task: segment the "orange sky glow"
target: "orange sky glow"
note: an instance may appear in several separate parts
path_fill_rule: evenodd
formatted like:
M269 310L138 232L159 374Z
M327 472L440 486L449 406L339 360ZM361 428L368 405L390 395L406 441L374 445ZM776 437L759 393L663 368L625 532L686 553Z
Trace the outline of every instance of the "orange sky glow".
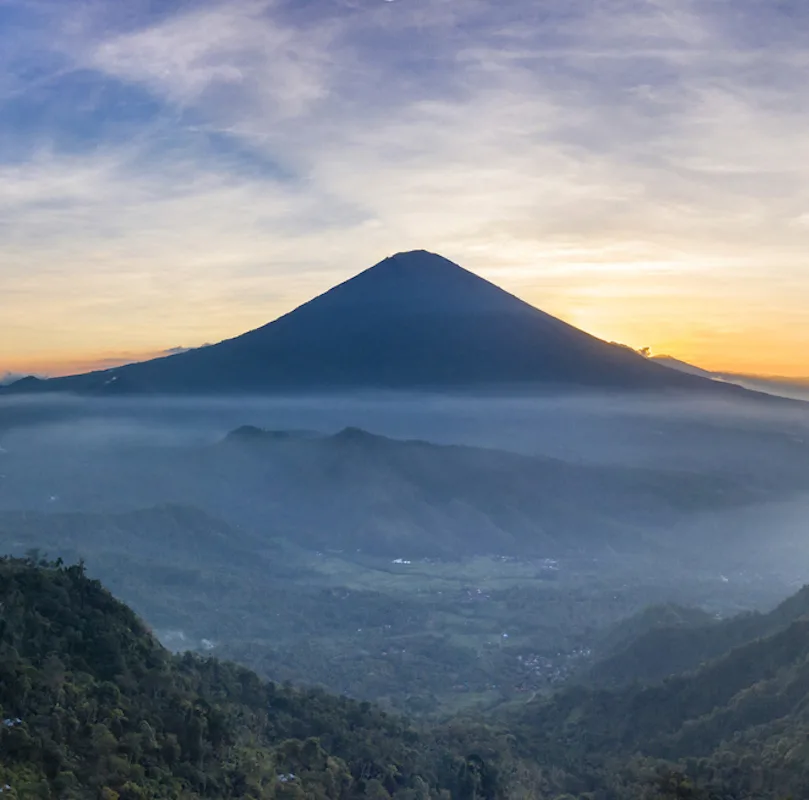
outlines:
M719 301L706 292L690 294L684 286L674 292L670 276L661 283L611 272L601 285L592 282L592 275L585 281L566 280L558 273L538 290L528 268L479 270L488 277L534 305L605 340L619 342L636 348L649 347L654 355L670 355L709 370L800 379L809 376L809 331L804 324L805 311L801 303L783 304L776 316L766 306L758 317L751 314L743 292L739 293L737 309L730 299L723 310L712 307ZM171 348L195 346L233 336L268 322L309 298L300 284L286 296L287 303L261 305L245 301L243 314L238 300L230 306L201 310L197 316L167 315L163 323L140 327L133 316L122 326L106 323L99 332L90 320L65 319L58 338L49 331L38 337L35 332L39 322L34 316L28 330L21 331L22 347L0 343L0 366L9 373L57 376L107 368L168 354ZM327 288L322 275L312 286L312 294ZM49 344L51 338L62 339L58 349ZM702 281L703 288L710 287L710 281Z

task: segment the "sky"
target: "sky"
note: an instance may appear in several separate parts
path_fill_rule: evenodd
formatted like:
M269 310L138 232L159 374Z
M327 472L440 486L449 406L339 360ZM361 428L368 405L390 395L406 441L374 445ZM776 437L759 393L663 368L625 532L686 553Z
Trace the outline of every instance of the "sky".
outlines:
M126 0L0 0L0 372L62 374L129 361L233 336L267 322L394 252L422 248L439 252L543 309L607 340L674 356L710 369L788 376L809 376L809 4L802 0L261 0Z

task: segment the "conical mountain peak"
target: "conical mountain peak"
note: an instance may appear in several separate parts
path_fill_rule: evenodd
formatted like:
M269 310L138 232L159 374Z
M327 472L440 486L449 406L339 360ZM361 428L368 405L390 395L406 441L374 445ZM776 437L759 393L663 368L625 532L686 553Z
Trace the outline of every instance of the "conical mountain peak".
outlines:
M459 269L463 269L459 265L440 255L424 249L419 249L408 251L402 251L395 253L379 264L394 262L398 265L405 265L413 268L424 267L436 267L447 266Z
M271 323L236 338L215 345L174 356L62 380L45 381L37 390L60 390L99 393L121 392L206 393L296 391L327 391L360 388L433 389L508 388L550 386L607 387L618 390L672 388L727 392L725 385L660 366L627 349L603 342L541 311L442 256L422 249L394 254Z
M425 250L414 250L395 253L365 272L376 270L380 271L389 270L406 270L412 273L421 273L426 276L440 272L453 273L459 278L464 275L472 275L469 271L444 256Z

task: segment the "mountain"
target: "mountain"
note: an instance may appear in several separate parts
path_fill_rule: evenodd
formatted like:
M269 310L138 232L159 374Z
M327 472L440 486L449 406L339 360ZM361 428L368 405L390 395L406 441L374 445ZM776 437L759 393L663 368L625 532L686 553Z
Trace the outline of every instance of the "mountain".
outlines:
M809 622L806 616L808 590L804 589L769 615L748 616L714 626L713 637L701 636L705 663L695 663L692 670L646 685L635 683L611 690L586 686L569 687L549 698L530 702L512 712L510 726L524 757L536 759L540 766L571 770L595 783L607 782L612 791L596 797L636 797L615 778L627 767L642 774L663 775L674 764L679 774L673 797L695 798L700 790L711 799L742 798L777 800L809 796L809 773L806 768L809 736ZM658 640L658 654L646 653L660 664L669 655L678 671L684 667L677 651L679 640Z
M805 401L809 400L809 380L798 378L789 378L767 377L734 373L717 373L715 377L730 383L734 383L750 391L769 394L793 400Z
M208 457L208 479L217 476L206 489L209 503L221 498L222 506L207 506L210 511L235 520L238 510L226 505L249 485L254 508L259 494L272 500L278 530L288 527L292 540L320 548L339 547L398 556L452 556L458 553L530 554L560 556L586 548L634 550L643 542L650 547L654 531L662 530L676 518L702 510L742 507L754 497L745 486L732 480L672 470L579 464L543 457L521 455L492 449L393 439L356 428L347 428L334 435L284 439L276 433L231 436ZM202 499L187 497L186 503L202 504ZM249 526L247 516L238 520Z
M217 659L167 652L138 617L84 573L83 565L66 566L33 558L0 560L0 788L4 797L120 800L228 798L279 800L508 800L512 798L604 798L610 800L714 800L755 796L764 800L806 796L805 758L806 710L799 702L804 683L805 623L772 640L733 654L699 676L677 679L665 687L609 696L563 693L545 703L529 702L508 716L468 712L439 723L417 725L368 703L262 680L248 669ZM676 755L682 752L709 755L678 765L653 762L645 753ZM716 702L721 713L705 717L694 730L681 725ZM712 745L732 733L734 742L713 757ZM743 692L749 682L761 679L754 692ZM623 738L609 738L609 732L628 732Z
M19 392L60 391L95 394L162 393L222 393L369 388L405 389L524 388L543 386L595 387L622 390L700 390L726 393L735 389L667 369L628 349L599 340L537 309L443 257L423 251L396 254L267 325L219 344L145 362L78 376L48 380L26 379L5 390Z
M809 400L809 379L801 378L772 377L750 374L727 372L711 372L670 356L661 355L651 356L647 360L679 372L739 386L751 392L762 393L791 400L805 401Z

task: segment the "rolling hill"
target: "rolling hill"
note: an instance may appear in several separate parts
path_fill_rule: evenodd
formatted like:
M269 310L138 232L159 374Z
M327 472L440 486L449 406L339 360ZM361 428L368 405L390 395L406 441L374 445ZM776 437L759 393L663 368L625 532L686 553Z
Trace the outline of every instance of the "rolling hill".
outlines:
M668 369L644 358L628 348L604 342L537 309L443 257L423 251L396 254L267 325L230 340L172 356L83 375L47 380L25 378L2 391L23 393L57 391L104 395L201 393L214 394L351 389L508 389L561 386L629 390L682 390L733 394L743 390Z
M0 487L0 508L48 511L121 512L170 503L196 507L246 529L285 538L312 549L347 549L398 557L488 554L530 554L553 557L587 548L634 550L664 547L668 527L695 512L743 507L759 497L747 484L730 478L685 471L580 464L495 450L392 439L351 427L333 435L273 432L247 428L209 446L124 448L90 455L79 447L49 450L46 458L18 447L4 456L5 476Z
M653 608L624 622L611 633L602 656L587 673L587 682L608 688L636 683L651 684L677 674L696 670L703 664L733 649L779 633L809 614L809 588L805 587L768 613L749 612L720 621L697 609Z
M635 655L649 661L648 676L657 671L657 682L645 684L637 682L609 690L584 685L567 688L552 697L530 702L512 714L510 723L525 756L547 765L580 773L584 763L592 781L600 782L605 776L612 792L603 797L634 797L617 776L629 769L673 781L672 797L695 798L703 790L709 798L758 798L770 800L806 797L809 785L806 761L809 726L809 623L806 618L807 592L805 588L769 615L747 615L716 624L711 630L701 624L654 629L638 639L650 645L655 632L669 631L671 635L656 638L657 654L649 647L636 648ZM678 647L690 647L689 658L681 659ZM675 763L680 774L674 778L666 771ZM659 669L668 654L671 670ZM661 672L678 672L663 679Z

